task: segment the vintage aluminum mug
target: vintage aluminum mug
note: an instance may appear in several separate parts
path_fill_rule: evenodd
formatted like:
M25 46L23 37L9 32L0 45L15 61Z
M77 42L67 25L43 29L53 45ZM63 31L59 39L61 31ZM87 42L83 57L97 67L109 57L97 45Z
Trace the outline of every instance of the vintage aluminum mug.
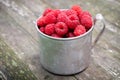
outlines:
M36 26L39 36L39 40L40 48L39 46L40 52L40 62L43 67L50 72L61 75L69 75L73 74L78 73L87 68L88 67L91 56L89 55L91 55L92 43L92 35L93 25L91 29L84 34L80 36L71 38L55 38L47 35L39 31L38 26L37 28L37 23ZM94 20L94 22L99 19L102 20L103 18L101 14L98 14ZM103 28L101 31L95 41L95 43L96 43L99 37L103 32L105 28L105 24Z

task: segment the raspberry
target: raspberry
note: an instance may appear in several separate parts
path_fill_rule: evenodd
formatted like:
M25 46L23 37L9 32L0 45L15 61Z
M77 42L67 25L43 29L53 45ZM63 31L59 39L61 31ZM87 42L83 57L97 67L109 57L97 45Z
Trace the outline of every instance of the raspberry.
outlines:
M43 16L46 16L50 11L51 13L52 9L48 8L43 12Z
M74 14L69 16L69 20L67 20L67 24L70 29L74 29L76 26L80 24L79 19L77 16L77 15Z
M40 29L39 30L44 33L45 31L45 27L40 27Z
M66 34L66 37L74 37L74 34L71 32L70 32Z
M53 37L60 38L62 38L57 34L52 34L51 36Z
M55 17L53 12L51 12L47 14L44 18L44 22L47 24L56 23L57 19L56 21L56 17Z
M61 36L65 35L68 31L68 28L66 24L62 22L57 22L55 26L55 30L57 34Z
M72 15L70 15L69 18L71 20L79 20L78 16L74 14Z
M75 34L73 35L78 36L85 33L86 31L85 27L81 25L79 25L75 28L74 33Z
M54 33L55 31L55 26L54 28L55 24L49 24L47 25L46 25L45 29L45 33L48 35L50 35Z
M53 15L57 18L58 15L61 11L57 9L50 11L49 13Z
M58 15L61 11L57 9L55 10L51 11L55 13L54 14L57 18Z
M92 18L88 15L83 15L81 18L81 24L87 28L85 29L90 29L92 26Z
M77 15L77 12L71 9L65 11L67 16L74 14Z
M66 23L70 29L74 29L76 26L80 24L79 19L77 16L78 15L72 14L74 15L70 15L69 18L68 16L69 20L68 19Z
M92 18L91 14L87 11L83 11L79 5L74 5L70 8L72 9L64 10L55 9L55 10L48 8L44 11L43 16L37 20L37 25L40 31L46 34L47 35L58 38L66 38L71 37L78 36L85 33L87 31L91 28L93 23L92 22Z
M65 13L62 13L58 14L57 20L58 22L62 22L66 23L66 22L68 19L67 15Z
M80 15L79 13L79 18L80 20L82 16L87 15L91 17L92 17L90 13L87 11L83 11Z
M69 20L68 19L67 24L70 29L75 29L76 26L80 24L81 23L77 20Z
M37 26L40 27L45 26L44 19L44 17L42 17L38 19L37 22Z
M82 10L80 6L78 5L73 5L71 9L77 12L79 16L80 13L81 15Z

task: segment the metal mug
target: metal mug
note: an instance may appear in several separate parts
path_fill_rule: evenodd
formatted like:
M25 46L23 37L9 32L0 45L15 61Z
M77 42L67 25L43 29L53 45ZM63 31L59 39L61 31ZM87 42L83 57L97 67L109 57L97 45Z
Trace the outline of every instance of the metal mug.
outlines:
M105 24L103 27L103 28L96 39L95 38L95 42L93 46L92 45L92 35L93 25L91 29L84 34L76 37L68 38L55 38L47 35L39 31L37 24L36 23L36 28L39 35L40 55L40 62L44 69L46 69L46 70L55 74L64 75L70 75L78 73L82 71L88 67L91 56L90 57L91 53L91 50L92 48L95 44L99 38L100 36L103 32L105 28ZM97 14L94 20L94 22L95 24L97 20L102 20L103 18L101 14Z

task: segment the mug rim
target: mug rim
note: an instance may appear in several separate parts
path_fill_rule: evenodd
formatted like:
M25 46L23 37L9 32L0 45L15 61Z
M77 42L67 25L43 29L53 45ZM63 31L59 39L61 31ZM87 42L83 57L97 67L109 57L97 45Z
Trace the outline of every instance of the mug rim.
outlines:
M37 25L36 23L36 28L39 33L44 36L51 39L58 40L72 40L84 37L85 36L90 33L93 29L94 24L87 32L86 32L83 34L79 36L72 37L68 38L58 38L47 35L39 30L38 26Z
M43 17L41 16L38 18L37 19L35 23L35 26L38 32L42 35L48 38L56 40L65 40L63 41L68 40L72 40L84 37L88 34L93 30L94 26L93 17L92 20L93 24L91 28L86 32L85 33L78 36L67 38L58 38L50 36L40 31L37 25L37 22L40 17ZM63 10L63 9L62 8L62 10Z

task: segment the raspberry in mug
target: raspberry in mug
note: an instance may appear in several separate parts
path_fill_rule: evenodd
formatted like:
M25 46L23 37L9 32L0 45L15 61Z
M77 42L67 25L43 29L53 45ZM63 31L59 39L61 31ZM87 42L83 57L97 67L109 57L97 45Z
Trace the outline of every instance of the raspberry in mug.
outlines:
M47 35L58 38L67 38L79 36L83 34L89 30L92 26L93 25L92 21L92 17L90 13L87 11L83 11L81 7L77 5L73 5L71 8L66 10L67 9L63 10L55 9L56 10L48 8L49 9L47 9L43 12L42 17L39 18L37 22L37 25L40 31Z

